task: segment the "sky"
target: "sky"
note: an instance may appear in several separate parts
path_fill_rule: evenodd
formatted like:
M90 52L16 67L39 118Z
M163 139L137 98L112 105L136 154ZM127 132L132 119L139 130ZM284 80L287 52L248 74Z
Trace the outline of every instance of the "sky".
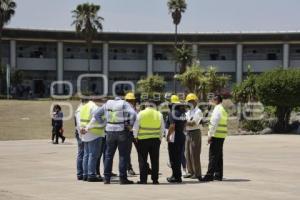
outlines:
M174 32L174 27L166 4L167 0L15 0L17 4L16 14L12 19L8 27L21 28L47 29L62 30L73 30L71 10L75 9L76 5L86 2L91 2L102 5L99 15L105 18L103 23L104 31L131 32ZM182 18L179 28L179 32L237 32L296 31L300 30L300 1L298 0L187 0L188 7Z

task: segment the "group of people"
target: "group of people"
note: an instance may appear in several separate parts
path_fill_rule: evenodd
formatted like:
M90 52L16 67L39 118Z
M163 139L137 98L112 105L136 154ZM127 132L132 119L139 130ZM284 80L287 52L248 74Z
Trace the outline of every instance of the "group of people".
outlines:
M136 148L138 155L140 178L137 184L147 184L148 174L151 174L152 184L159 184L159 166L160 146L162 138L165 137L168 143L169 159L170 166L172 170L172 175L166 179L171 183L182 183L182 174L181 165L184 158L186 159L187 171L183 178L192 178L201 181L223 180L223 146L224 140L227 135L227 113L222 104L222 100L221 96L217 95L211 100L215 106L210 118L208 134L208 143L210 144L209 155L209 164L207 174L202 178L200 157L201 149L201 131L200 127L203 122L203 114L198 106L198 99L196 95L191 93L186 96L185 103L181 102L178 96L172 95L169 102L169 110L166 117L157 109L157 103L154 98L148 98L143 100L139 109L137 110L135 94L130 92L124 98L118 97L112 100L108 100L100 107L96 104L96 100L87 98L82 98L81 103L78 107L75 114L76 136L78 143L77 166L77 179L90 182L104 182L104 184L110 184L113 175L112 171L114 155L117 149L119 153L119 170L120 184L133 184L134 182L128 179L128 174L135 174L132 168L130 156L133 143ZM103 154L104 172L104 178L100 174L100 160ZM148 154L150 157L150 166L148 163Z

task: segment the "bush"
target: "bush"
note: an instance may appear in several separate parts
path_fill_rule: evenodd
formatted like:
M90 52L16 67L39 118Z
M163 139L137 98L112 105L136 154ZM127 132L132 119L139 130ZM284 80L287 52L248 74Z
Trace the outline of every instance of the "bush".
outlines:
M257 132L261 131L267 126L266 121L262 120L243 120L241 123L241 128L247 131Z
M152 75L154 76L150 76L145 79L142 79L138 81L137 86L137 91L141 93L153 94L154 93L162 93L166 84L163 77L158 75Z
M259 99L264 105L270 106L274 106L276 109L275 113L277 118L277 122L275 126L275 132L284 132L289 131L289 125L290 115L293 109L300 105L300 69L287 69L289 70L281 69L277 69L272 71L266 72L257 77L255 85Z

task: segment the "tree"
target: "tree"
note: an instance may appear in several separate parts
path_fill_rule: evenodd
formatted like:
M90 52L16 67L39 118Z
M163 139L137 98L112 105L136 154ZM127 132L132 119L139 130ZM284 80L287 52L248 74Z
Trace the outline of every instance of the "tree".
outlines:
M180 24L182 16L182 13L184 13L187 7L186 1L184 0L169 0L167 4L170 13L171 13L173 21L173 23L175 26L175 50L177 47L177 41L178 29L178 25ZM174 92L176 92L176 80L174 79ZM174 76L175 78L176 72L176 64L175 62L174 72Z
M258 99L256 87L256 83L257 75L251 72L251 68L249 67L248 66L247 78L241 83L234 86L232 93L234 100L237 102L245 103L253 101Z
M187 67L191 65L193 60L192 50L185 45L185 43L184 42L181 46L181 47L176 48L175 54L176 62L180 64L180 74L184 73Z
M154 93L162 93L166 84L163 77L158 75L152 75L154 76L149 76L145 79L143 79L139 80L137 84L138 88L138 92L142 93L146 93L150 95L151 95Z
M196 63L193 63L191 67L188 67L186 71L182 74L177 77L177 78L181 83L184 86L188 89L188 92L192 92L197 94L198 96L202 96L203 100L207 100L207 97L208 93L220 93L223 88L225 87L231 77L224 75L218 75L216 69L212 67L210 67L207 71L203 70L203 67Z
M200 95L200 91L202 87L204 84L203 78L204 74L204 71L198 64L194 63L193 62L192 66L188 67L184 73L177 76L177 80L179 80L183 86L187 88L188 90L188 92L192 92L198 94L198 96Z
M0 83L0 93L2 89L2 87L4 84L3 79L4 81L3 75L5 72L6 71L4 67L2 67L2 36L3 30L6 24L8 24L12 17L15 13L16 5L15 1L11 0L0 0L0 74L1 78Z
M17 85L22 83L24 76L24 74L22 70L15 70L13 74L12 75L11 79L11 83L16 86Z
M98 32L103 30L102 22L105 19L98 15L98 13L100 10L100 5L96 5L92 3L85 3L83 4L78 5L76 9L72 11L74 20L72 24L73 25L75 25L76 31L76 32L84 37L86 42L88 53L88 71L90 74L90 67L91 49L93 41L96 36Z
M290 115L292 111L295 107L300 106L300 69L276 69L262 74L257 77L256 82L256 88L259 99L265 106L274 106L276 109L275 114L277 118L277 122L275 125L275 131L283 133L289 131L289 125Z
M208 93L216 93L221 94L221 90L224 89L230 79L230 76L224 74L220 75L217 74L217 72L216 68L211 66L211 67L207 68L209 69L205 72L205 76L203 78L204 85L203 90ZM206 94L205 98L207 96Z

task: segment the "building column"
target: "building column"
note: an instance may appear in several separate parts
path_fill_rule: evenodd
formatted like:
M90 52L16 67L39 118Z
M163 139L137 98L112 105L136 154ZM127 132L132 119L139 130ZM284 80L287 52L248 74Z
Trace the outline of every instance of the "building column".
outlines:
M286 69L288 68L290 63L289 61L290 61L289 57L290 57L289 55L290 51L290 45L288 43L284 43L286 44L283 44L283 68Z
M237 83L241 83L242 82L243 72L243 45L241 44L237 44L236 49L236 81Z
M16 69L16 62L17 64L16 58L17 60L16 51L16 42L15 40L11 40L10 43L10 67L12 71Z
M63 47L63 42L61 41L60 40L57 44L57 81L63 81L64 66L64 62ZM58 94L62 94L63 92L63 84L58 84Z
M192 47L192 54L194 59L197 60L198 60L198 45L197 44L193 44Z
M104 44L103 42L103 56L102 71L103 75L106 75L108 80L110 79L108 78L109 72L109 45L106 41Z
M153 44L148 44L147 47L147 76L149 76L153 75Z

